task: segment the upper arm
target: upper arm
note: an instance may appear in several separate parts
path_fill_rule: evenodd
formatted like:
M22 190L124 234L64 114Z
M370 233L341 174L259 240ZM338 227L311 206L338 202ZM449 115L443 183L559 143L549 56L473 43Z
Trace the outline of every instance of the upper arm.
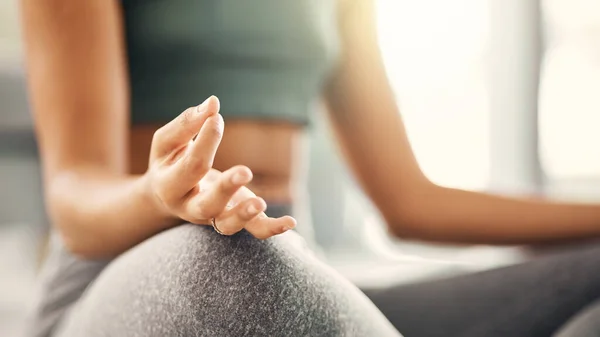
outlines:
M332 126L343 151L365 190L384 213L395 211L403 201L413 198L418 189L429 184L418 164L410 145L404 125L397 107L396 99L389 83L378 44L375 5L373 0L341 1L339 27L342 53L339 62L326 88L325 97Z
M381 61L381 56L377 39L375 4L373 0L339 0L338 23L341 51L340 58L336 68L333 73L327 88L326 97L329 101L335 100L342 90L349 90L348 85L357 83L359 79L351 80L360 75L360 80L376 80L386 82L385 70Z
M118 0L61 1L57 0L38 1L34 0L21 0L22 21L26 52L26 62L31 105L46 178L50 178L63 171L92 167L116 173L122 173L126 170L128 101L121 15Z

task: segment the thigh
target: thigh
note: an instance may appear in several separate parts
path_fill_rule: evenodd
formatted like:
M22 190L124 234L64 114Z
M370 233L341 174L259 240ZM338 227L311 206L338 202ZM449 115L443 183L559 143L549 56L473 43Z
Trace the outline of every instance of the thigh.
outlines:
M484 272L417 284L398 286L385 289L364 291L398 329L408 336L414 337L459 336L488 337L503 336L549 336L577 312L600 297L600 275L596 271L600 265L600 244L590 244L549 256L540 258L531 262Z
M257 240L245 232L231 237L220 236L207 226L184 225L159 234L129 251L108 265L73 308L56 335L60 337L83 336L283 336L399 336L395 329L364 295L305 250L302 242L294 232L263 241Z

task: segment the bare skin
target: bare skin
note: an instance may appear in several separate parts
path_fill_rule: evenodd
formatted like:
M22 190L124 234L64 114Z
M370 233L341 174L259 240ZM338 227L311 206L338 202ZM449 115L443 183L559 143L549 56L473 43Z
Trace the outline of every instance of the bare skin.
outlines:
M22 0L24 29L31 96L42 157L49 212L54 223L75 253L89 257L114 256L157 232L195 216L180 210L182 204L172 203L168 212L159 207L148 181L152 181L152 149L165 144L156 140L157 125L129 127L128 122L128 83L124 52L121 16L118 1L43 1ZM369 0L341 1L340 31L342 38L342 57L323 96L341 148L361 184L389 224L390 232L398 236L416 239L458 243L523 244L586 238L600 234L600 206L509 198L436 186L422 174L412 151L383 67L376 39L373 2ZM254 202L259 209L264 203L243 187L248 186L269 201L291 201L297 164L294 160L300 128L289 125L247 121L228 121L225 134L216 156L214 166L228 174L252 171L257 179L252 183L246 182L210 200L218 204L242 190L241 202ZM241 222L233 229L250 228L257 237L264 238L281 233L281 228L293 224L293 220L253 217L241 211L237 215ZM201 124L171 130L170 137L180 137L180 132L200 132ZM192 171L186 179L207 179L219 172L210 171L204 176ZM180 185L175 180L168 186L159 185L161 190ZM225 210L213 211L215 216L225 216ZM219 122L212 117L205 121Z
M233 166L241 164L247 166L253 171L254 179L247 185L252 191L269 202L288 204L293 202L294 192L291 185L299 178L299 174L292 169L298 165L297 150L301 148L302 128L296 125L284 123L266 123L247 121L226 120L226 129L214 162L214 168L223 171ZM143 125L132 127L130 134L130 149L129 164L131 174L143 174L147 169L150 144L153 134L161 125Z

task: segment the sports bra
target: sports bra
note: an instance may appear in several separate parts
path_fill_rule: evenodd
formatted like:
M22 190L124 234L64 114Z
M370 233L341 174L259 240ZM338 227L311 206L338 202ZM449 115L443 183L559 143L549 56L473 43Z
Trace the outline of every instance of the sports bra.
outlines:
M221 114L226 118L276 120L300 124L308 124L326 78L336 59L339 47L336 13L337 0L122 0L123 7L131 91L132 124L163 123L169 121L187 107L197 105L210 95L217 95L221 102Z

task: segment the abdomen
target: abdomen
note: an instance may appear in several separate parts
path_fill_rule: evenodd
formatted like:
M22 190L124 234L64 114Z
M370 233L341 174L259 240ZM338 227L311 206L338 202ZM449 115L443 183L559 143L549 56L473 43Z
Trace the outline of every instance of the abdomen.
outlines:
M225 132L215 160L214 167L222 171L236 165L246 165L254 172L254 178L252 183L249 187L257 194L269 202L278 203L292 203L294 193L293 188L299 183L302 176L302 156L303 130L300 126L288 123L266 123L258 121L232 120L227 120L225 126ZM130 139L130 166L132 174L141 174L147 170L152 134L162 125L133 126Z

